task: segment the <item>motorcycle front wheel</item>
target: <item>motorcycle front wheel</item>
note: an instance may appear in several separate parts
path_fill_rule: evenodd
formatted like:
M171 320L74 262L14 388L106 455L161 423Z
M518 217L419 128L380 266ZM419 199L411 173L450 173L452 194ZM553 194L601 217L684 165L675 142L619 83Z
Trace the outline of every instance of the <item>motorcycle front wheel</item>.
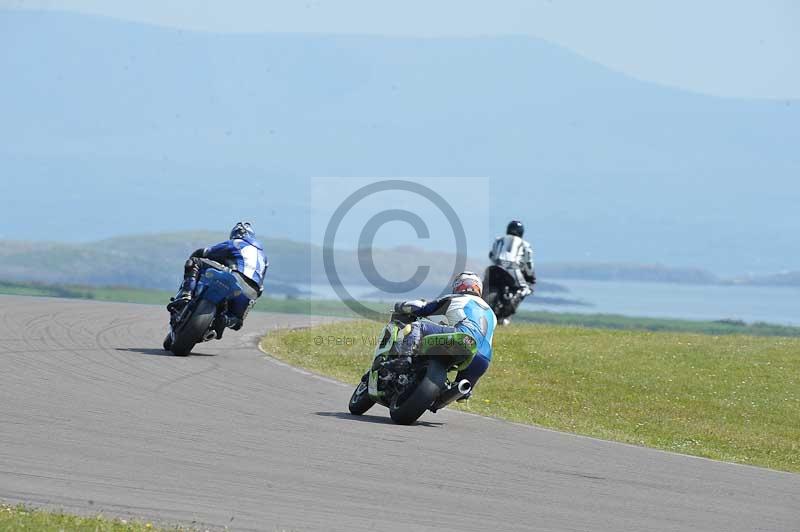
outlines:
M486 293L483 299L496 315L499 319L504 312L503 305L500 304L500 293L495 290L491 290Z
M349 410L352 415L362 415L372 407L375 403L368 393L368 386L367 382L368 374L366 374L354 391L349 402Z

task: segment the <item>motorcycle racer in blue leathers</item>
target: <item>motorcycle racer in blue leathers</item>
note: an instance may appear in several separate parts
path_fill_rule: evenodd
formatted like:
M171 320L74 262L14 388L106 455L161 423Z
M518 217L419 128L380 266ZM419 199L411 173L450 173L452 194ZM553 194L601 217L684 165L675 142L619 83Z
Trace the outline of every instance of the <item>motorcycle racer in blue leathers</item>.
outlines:
M254 302L263 292L264 281L268 265L263 246L256 238L255 232L249 222L238 222L232 229L228 240L207 248L201 248L193 252L184 265L184 279L179 291L166 308L171 312L177 312L190 301L196 286L201 270L208 267L229 269L236 278L245 298L237 298L230 309L231 314L228 326L236 330L240 329L247 312Z
M433 334L460 332L468 334L476 341L477 353L470 365L459 373L455 380L467 379L474 386L490 365L493 352L492 348L493 334L497 324L497 320L493 311L481 298L483 287L482 280L473 272L463 272L456 277L452 285L452 293L434 301L429 302L422 300L400 302L395 304L395 311L419 317L441 316L444 326L427 321L418 321L411 324L411 331L405 335L401 345L401 353L409 357L419 345L424 337Z

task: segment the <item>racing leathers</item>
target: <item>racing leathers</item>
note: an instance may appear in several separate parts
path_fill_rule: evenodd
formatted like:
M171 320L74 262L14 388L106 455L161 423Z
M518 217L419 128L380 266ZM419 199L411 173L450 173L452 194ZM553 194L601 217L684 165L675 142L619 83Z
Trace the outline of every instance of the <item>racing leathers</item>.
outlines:
M531 294L536 281L532 248L530 244L519 236L507 234L496 239L489 254L489 258L496 265L504 269L516 280L518 289L522 290L521 296L525 297Z
M405 336L401 344L401 353L409 357L419 346L424 337L433 334L442 334L458 332L469 334L476 342L477 352L471 364L457 375L457 380L468 379L473 387L488 368L492 357L492 348L493 334L497 324L497 320L491 308L479 297L469 294L450 294L434 301L428 302L421 300L402 302L395 305L396 311L419 317L437 316L441 318L442 325L424 320L415 322L410 325L411 329Z
M228 326L236 330L240 329L247 312L262 293L268 262L263 250L263 245L256 238L248 236L225 241L211 247L198 249L191 254L184 266L184 279L178 295L167 307L171 312L190 299L194 291L201 271L207 268L228 269L235 276L242 291L242 295L231 300L229 309L230 319Z

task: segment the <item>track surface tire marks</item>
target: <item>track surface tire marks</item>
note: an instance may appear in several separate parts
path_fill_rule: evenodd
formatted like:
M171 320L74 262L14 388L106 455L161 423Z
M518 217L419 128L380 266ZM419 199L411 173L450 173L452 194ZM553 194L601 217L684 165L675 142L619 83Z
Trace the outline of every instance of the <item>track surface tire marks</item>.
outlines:
M166 311L152 306L0 296L0 501L29 503L79 512L143 518L238 530L369 530L726 531L800 531L800 476L676 455L451 412L424 415L420 424L406 428L389 423L385 410L377 407L361 419L346 414L350 388L306 374L265 358L254 346L262 330L312 325L326 319L297 316L252 314L242 333L228 332L224 341L198 345L194 357L165 356L159 348L165 331Z

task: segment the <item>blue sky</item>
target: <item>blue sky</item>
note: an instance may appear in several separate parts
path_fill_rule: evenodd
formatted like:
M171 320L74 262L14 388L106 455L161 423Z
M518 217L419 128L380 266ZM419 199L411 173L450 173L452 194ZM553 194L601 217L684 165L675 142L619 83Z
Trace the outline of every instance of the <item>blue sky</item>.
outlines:
M520 34L538 37L554 42L607 66L637 78L704 93L727 97L800 99L800 1L791 0L663 1L609 0L601 2L568 0L512 0L492 2L461 0L387 2L371 0L305 1L235 0L216 2L197 0L139 0L135 2L109 2L105 0L0 0L0 7L30 9L76 11L181 28L225 32L297 32L429 36L451 36Z

